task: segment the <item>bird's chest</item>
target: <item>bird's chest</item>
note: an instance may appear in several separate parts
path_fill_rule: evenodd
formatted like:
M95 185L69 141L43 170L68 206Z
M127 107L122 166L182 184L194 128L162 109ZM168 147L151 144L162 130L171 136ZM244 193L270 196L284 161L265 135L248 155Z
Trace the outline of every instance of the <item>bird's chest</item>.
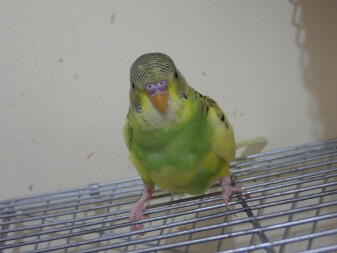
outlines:
M208 126L207 122L197 119L180 125L167 127L154 131L147 132L141 131L135 134L135 142L134 153L136 157L146 169L153 172L157 172L170 167L172 171L190 168L196 165L209 150L210 148L210 141L212 133L211 129Z

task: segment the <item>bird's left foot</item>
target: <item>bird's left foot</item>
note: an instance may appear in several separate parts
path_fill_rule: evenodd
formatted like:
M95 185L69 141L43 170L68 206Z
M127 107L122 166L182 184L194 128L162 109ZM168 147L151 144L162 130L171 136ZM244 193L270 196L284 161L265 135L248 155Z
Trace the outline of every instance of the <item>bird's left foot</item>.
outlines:
M228 176L221 179L222 195L222 197L228 208L230 209L232 209L228 207L228 202L230 201L232 194L239 194L244 192L245 191L240 188L235 186L235 182L232 182L231 177Z
M145 203L149 200L150 200L152 195L154 191L154 187L152 186L146 186L145 188L142 196L131 210L130 214L129 219L131 222L135 221L139 221L143 219L143 217L145 209ZM134 230L139 230L144 228L144 225L142 224L134 224L131 229Z
M143 216L145 209L144 203L138 202L131 210L129 218L130 221L139 221L143 219ZM144 228L144 225L142 224L137 224L132 226L132 230L139 230Z

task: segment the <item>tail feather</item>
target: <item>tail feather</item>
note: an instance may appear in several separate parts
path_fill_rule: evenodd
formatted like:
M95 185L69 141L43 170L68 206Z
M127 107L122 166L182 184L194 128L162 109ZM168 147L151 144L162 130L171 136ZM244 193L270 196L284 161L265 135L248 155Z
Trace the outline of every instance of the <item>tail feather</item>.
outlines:
M264 136L258 136L256 137L242 141L241 141L237 143L236 144L236 149L238 149L249 145L256 144L266 144L268 143L268 139Z
M244 147L245 148L242 152L241 155L238 156L238 158L245 157L248 155L255 154L261 152L264 148L268 142L268 140L266 137L262 136L257 136L257 137L249 139L236 143L236 150L237 150Z

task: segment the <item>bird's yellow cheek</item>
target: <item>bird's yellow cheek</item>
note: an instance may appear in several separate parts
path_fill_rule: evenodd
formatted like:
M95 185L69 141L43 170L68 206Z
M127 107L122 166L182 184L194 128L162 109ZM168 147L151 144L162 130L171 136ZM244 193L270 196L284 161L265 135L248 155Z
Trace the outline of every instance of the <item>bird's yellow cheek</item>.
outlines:
M174 113L174 115L181 123L190 120L193 116L196 110L196 106L191 99L187 100L183 99L179 97L176 91L176 85L178 84L173 81L172 80L169 84L169 90L168 88L169 94L169 106L171 106Z

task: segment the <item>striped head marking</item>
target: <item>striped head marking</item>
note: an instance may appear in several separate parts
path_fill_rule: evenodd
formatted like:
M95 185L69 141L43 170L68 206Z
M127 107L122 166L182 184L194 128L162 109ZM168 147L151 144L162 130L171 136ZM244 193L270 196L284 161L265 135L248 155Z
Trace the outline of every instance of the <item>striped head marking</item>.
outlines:
M175 64L170 57L162 53L149 53L142 55L138 58L135 61L132 65L130 71L130 79L131 85L140 88L144 88L146 84L152 83L156 83L163 80L167 80L169 74L174 73L176 70Z

